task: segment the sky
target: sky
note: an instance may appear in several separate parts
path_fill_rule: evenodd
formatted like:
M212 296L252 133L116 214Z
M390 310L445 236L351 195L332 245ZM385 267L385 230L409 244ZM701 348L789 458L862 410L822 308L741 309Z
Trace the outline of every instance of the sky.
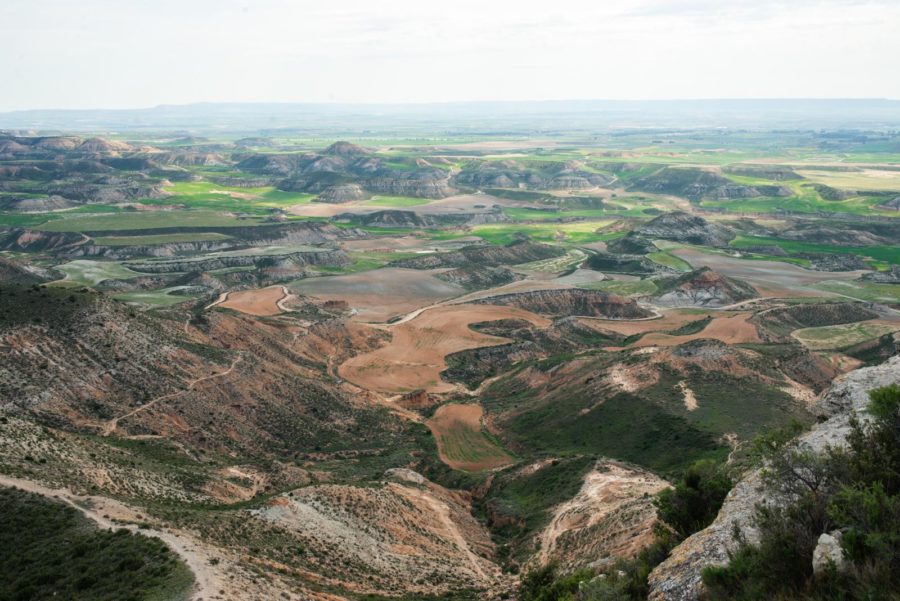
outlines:
M449 2L425 0L0 0L0 111L45 108L135 108L197 102L276 102L407 103L497 100L741 98L900 98L900 0L456 0Z

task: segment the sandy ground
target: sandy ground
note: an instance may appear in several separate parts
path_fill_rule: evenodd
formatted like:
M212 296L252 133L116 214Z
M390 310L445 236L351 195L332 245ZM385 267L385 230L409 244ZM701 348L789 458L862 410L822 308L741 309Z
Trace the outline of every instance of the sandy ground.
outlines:
M512 463L512 458L502 452L486 438L482 449L473 449L473 453L480 455L480 460L465 461L457 460L445 454L445 437L453 435L454 431L460 428L466 428L479 434L482 429L483 408L477 404L465 404L451 403L439 407L432 418L427 423L433 434L438 446L438 452L442 461L452 468L473 472L495 469Z
M285 289L279 285L260 289L242 290L228 293L227 297L219 306L239 311L248 314L258 316L269 316L281 313L278 303L286 296Z
M735 315L716 317L699 333L690 335L674 336L654 331L647 334L628 348L658 346L674 346L698 339L715 339L730 345L744 343L761 342L755 327L749 320L752 314L748 313L740 313ZM611 347L605 350L622 350L627 347ZM703 317L694 314L687 322ZM652 328L655 330L672 328ZM654 320L645 323L654 323Z
M321 300L344 300L357 312L354 320L366 322L384 322L396 316L439 301L459 296L465 292L462 287L437 279L429 271L395 268L384 268L356 274L311 278L291 283L290 288L301 294Z
M517 308L487 305L446 305L432 308L419 314L411 320L387 328L392 334L391 342L375 351L354 357L337 368L340 376L361 387L387 393L401 393L419 389L435 393L452 392L457 386L440 380L440 372L447 368L443 358L449 354L468 349L505 343L506 339L484 335L468 328L473 323L503 319L524 319L539 327L546 327L550 320Z
M628 336L641 333L676 329L688 323L701 319L704 315L676 309L660 309L661 317L657 319L631 320L599 320L583 318L579 318L580 322L590 327L602 330L613 331Z
M693 391L688 385L686 381L682 380L678 384L682 392L684 401L685 408L689 411L695 411L699 406L695 393Z
M554 558L569 568L573 563L583 565L607 557L631 557L652 540L656 511L652 504L652 496L668 486L667 482L647 472L632 470L616 463L608 462L596 467L586 475L581 489L576 496L555 508L550 522L538 535L540 550L534 561L542 566Z
M803 296L834 296L834 294L814 289L808 286L827 280L855 280L865 271L831 272L808 270L792 264L776 261L754 260L741 259L703 252L695 249L681 248L669 252L687 261L695 268L706 266L724 275L744 280L756 286L760 293L769 296L797 296L799 292Z

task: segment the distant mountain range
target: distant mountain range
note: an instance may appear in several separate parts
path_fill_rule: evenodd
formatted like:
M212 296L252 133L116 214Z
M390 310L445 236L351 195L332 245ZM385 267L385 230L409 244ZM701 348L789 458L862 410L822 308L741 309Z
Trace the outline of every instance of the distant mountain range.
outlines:
M0 113L0 128L19 130L118 131L188 130L192 132L297 130L311 133L326 131L332 134L390 132L413 135L426 129L432 134L517 134L581 132L628 128L758 128L894 129L900 127L900 100L878 99L721 99L715 100L589 100L408 104L222 103L202 103L183 105L164 105L145 109L31 110Z

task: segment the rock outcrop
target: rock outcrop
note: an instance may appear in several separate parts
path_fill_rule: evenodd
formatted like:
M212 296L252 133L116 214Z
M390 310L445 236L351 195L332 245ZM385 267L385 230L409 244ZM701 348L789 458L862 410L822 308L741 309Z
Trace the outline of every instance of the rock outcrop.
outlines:
M900 196L897 196L878 206L878 208L886 210L900 211Z
M727 277L711 270L707 266L683 275L656 280L657 290L655 301L658 305L675 307L690 306L719 307L729 305L758 297L756 290L750 285L744 282Z
M584 263L584 267L596 271L637 275L668 274L674 273L674 270L659 264L639 254L623 254L597 253L590 256Z
M362 188L359 184L348 183L331 186L322 191L317 198L314 199L315 202L330 203L343 203L367 199L369 196Z
M527 240L519 240L505 246L482 245L466 247L456 251L430 254L393 262L391 266L415 269L433 269L445 267L461 268L512 265L553 258L564 255L566 251L561 247L532 242Z
M472 301L476 304L509 305L540 314L550 315L600 317L612 319L637 319L653 316L652 312L640 306L634 301L614 294L593 290L572 288L570 289L542 290L494 296Z
M477 290L504 285L521 278L509 269L504 267L480 266L473 265L449 270L435 275L438 279L457 284L468 290Z
M900 266L894 265L887 271L880 271L863 274L860 279L866 281L894 284L900 284Z
M727 564L728 553L736 548L733 534L734 526L739 527L750 543L754 542L758 536L753 523L756 506L768 499L763 489L760 471L750 471L729 493L715 521L707 528L691 536L674 549L668 559L654 569L649 578L651 601L691 601L699 599L702 592L701 572L704 567ZM828 446L844 445L850 430L849 418L853 412L865 419L869 399L868 394L872 389L900 382L900 355L880 365L856 370L834 383L817 405L816 412L823 421L797 439L797 444L816 452L824 451Z
M82 234L65 232L66 233L47 232L22 228L13 228L0 235L0 250L20 252L57 252L75 247L86 243L90 240Z
M189 258L125 263L125 267L141 273L154 273L158 274L187 272L208 271L233 267L252 266L257 268L298 267L309 265L343 265L349 263L349 259L343 251L330 249L323 249L279 254L240 254L212 256L196 259Z
M542 565L554 560L566 572L586 567L607 568L622 558L633 557L654 539L653 528L657 522L656 509L653 502L654 496L668 486L667 482L650 472L612 461L599 461L591 471L587 473L580 491L571 499L556 507L548 524L538 535L540 549L534 562Z
M634 232L648 238L669 240L689 244L708 246L724 246L735 237L735 233L730 228L720 225L711 223L701 217L682 212L671 212L659 216L647 223L635 229Z
M631 188L648 192L680 196L693 200L705 198L720 200L761 197L785 197L793 195L789 188L777 185L759 185L753 186L736 183L712 170L688 167L670 167L662 168L648 175L635 179L632 183Z

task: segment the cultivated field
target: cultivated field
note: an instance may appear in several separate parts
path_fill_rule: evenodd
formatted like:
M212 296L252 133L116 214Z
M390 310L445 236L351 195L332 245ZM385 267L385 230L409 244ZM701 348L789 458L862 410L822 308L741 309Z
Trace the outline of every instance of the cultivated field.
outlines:
M896 323L887 323L879 321L863 322L822 327L806 328L795 331L790 335L812 350L840 349L867 341L885 334L900 330L900 326Z
M287 286L295 292L321 300L345 300L357 313L355 320L369 322L385 322L394 317L433 303L461 295L464 291L461 287L438 279L427 271L393 268L384 268L356 274L303 279L292 283Z
M218 304L218 306L257 316L271 316L282 312L277 303L285 297L285 293L283 287L279 285L260 289L245 290L228 293L226 300Z
M392 336L391 343L372 352L355 356L341 365L337 372L344 378L364 388L387 393L402 393L420 389L433 393L444 393L456 390L456 386L440 379L440 372L447 368L444 359L446 355L468 349L503 344L505 339L481 334L469 328L470 324L503 319L522 319L541 327L548 325L549 320L529 312L510 307L486 305L446 305L430 309L403 323L387 327Z
M486 433L482 422L483 410L481 406L476 404L461 404L451 403L438 408L433 417L427 423L435 438L441 460L454 469L472 472L488 470L508 465L513 462L512 457L506 452Z

